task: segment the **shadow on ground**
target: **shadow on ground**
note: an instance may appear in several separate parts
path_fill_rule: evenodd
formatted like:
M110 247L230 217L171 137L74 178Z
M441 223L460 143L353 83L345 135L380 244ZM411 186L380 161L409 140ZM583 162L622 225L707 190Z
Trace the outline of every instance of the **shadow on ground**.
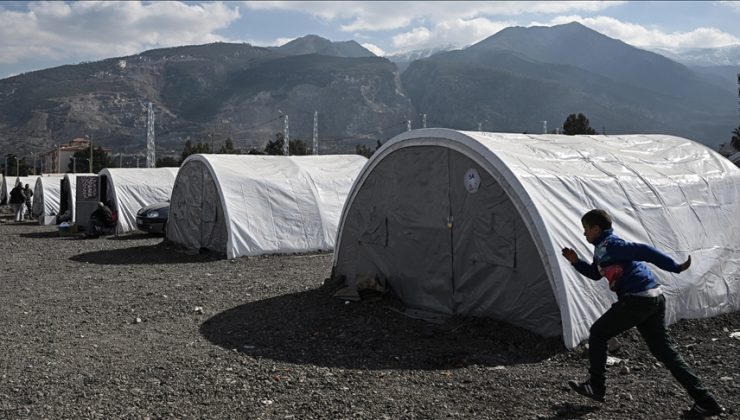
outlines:
M104 239L118 241L137 240L157 238L162 238L162 235L155 235L144 232L138 232L129 234L116 236L108 236Z
M490 319L476 318L452 318L443 324L434 324L421 320L408 318L401 313L402 307L390 297L375 301L366 301L347 304L331 296L333 291L326 287L244 304L217 314L200 325L200 332L205 338L216 345L256 357L329 367L380 369L445 369L476 365L495 366L539 362L565 350L559 338L543 338L511 325Z
M599 410L599 407L591 405L577 405L569 403L562 403L562 404L553 405L552 409L557 413L557 416L549 417L546 419L574 419L581 418L587 415Z
M61 237L58 231L47 231L43 232L22 233L18 236L25 238L32 238L36 239L43 238L50 238Z
M189 254L166 243L162 242L154 245L133 247L109 250L104 250L82 253L69 258L70 260L79 262L106 265L150 264L152 265L163 264L201 263L219 260L211 255L197 255ZM88 239L90 241L103 240L105 239Z

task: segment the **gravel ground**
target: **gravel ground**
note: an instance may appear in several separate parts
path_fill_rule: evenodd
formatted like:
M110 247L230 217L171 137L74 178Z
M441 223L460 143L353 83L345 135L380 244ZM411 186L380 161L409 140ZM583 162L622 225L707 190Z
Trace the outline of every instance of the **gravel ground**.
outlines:
M634 330L619 336L622 346L614 355L623 360L609 368L607 403L595 403L568 390L566 380L584 378L587 365L583 348L568 352L557 339L546 340L514 327L491 320L454 318L441 326L403 316L398 303L388 296L348 304L331 296L336 288L324 282L330 271L331 254L242 258L229 261L206 255L189 255L174 249L159 238L140 234L91 240L59 236L54 227L2 222L0 226L0 344L0 418L265 418L269 419L344 418L398 419L485 418L586 418L595 419L678 418L691 399L647 351ZM727 410L723 418L740 418L740 341L729 336L740 329L740 311L710 319L681 321L670 328L683 355Z

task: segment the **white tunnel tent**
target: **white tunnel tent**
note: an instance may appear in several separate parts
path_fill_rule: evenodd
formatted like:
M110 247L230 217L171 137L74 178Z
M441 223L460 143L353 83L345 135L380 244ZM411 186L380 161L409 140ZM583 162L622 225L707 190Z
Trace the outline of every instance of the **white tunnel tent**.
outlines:
M582 260L591 262L593 247L585 241L579 218L591 208L604 208L613 215L615 232L625 240L652 244L680 261L692 255L692 268L679 275L652 268L667 295L667 322L672 323L679 319L707 317L740 309L740 170L714 151L687 139L664 135L576 136L464 132L442 129L424 129L407 132L387 142L367 163L353 186L342 214L333 261L333 275L353 286L368 278L384 279L407 306L432 312L496 318L548 337L562 335L565 346L572 348L588 337L590 326L616 298L604 281L595 282L582 276L560 255L564 246L575 248Z
M169 240L191 250L207 249L223 254L228 258L278 253L291 253L330 250L334 248L337 227L344 202L354 180L367 159L357 155L298 156L209 155L198 154L188 157L182 165L173 189L166 235Z
M60 198L62 174L49 174L37 178L34 186L34 190L32 210L32 215L37 218L40 224L47 224L46 221L47 216L56 216L59 211Z
M160 202L169 201L179 168L107 168L99 171L100 183L100 201L112 205L111 209L117 212L118 216L116 232L120 234L136 230L136 213L143 207ZM77 224L86 222L87 221L77 220Z
M24 188L27 183L32 190L33 190L36 180L40 175L32 175L30 176L21 177L15 176L3 176L2 181L0 188L0 204L9 204L9 199L10 193L19 181ZM32 197L32 203L34 198Z

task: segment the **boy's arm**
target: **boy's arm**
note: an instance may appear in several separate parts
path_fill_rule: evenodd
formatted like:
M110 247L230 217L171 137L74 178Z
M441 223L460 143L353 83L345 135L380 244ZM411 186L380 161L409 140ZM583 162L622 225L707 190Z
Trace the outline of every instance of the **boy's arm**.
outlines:
M642 261L650 263L666 271L679 273L688 267L687 263L690 264L690 259L685 264L680 264L664 253L650 245L638 243L623 243L621 244L613 244L608 247L608 254L613 260L620 261Z
M562 254L573 266L579 273L594 280L598 280L602 278L602 275L599 273L597 265L595 262L590 265L579 258L573 249L569 248L563 248Z

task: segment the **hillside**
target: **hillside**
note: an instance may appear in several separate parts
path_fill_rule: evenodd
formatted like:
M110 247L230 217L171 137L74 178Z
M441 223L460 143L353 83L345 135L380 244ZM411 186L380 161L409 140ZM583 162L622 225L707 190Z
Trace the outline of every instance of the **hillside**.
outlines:
M570 113L583 112L588 116L596 130L616 133L669 133L691 138L714 147L727 140L727 134L736 123L734 90L724 89L714 83L710 83L690 69L657 54L641 50L600 34L579 24L574 23L547 28L508 28L466 49L437 54L415 62L403 73L402 80L418 111L427 113L441 125L459 128L472 128L477 121L489 120L485 127L490 130L540 132L543 119L551 122L550 127L561 124Z
M736 87L733 83L732 67L687 67L653 52L644 51L575 23L551 27L507 28L468 48L450 51L422 51L415 55L392 57L396 63L374 55L354 41L333 42L314 35L299 38L280 47L264 48L243 44L218 43L151 50L135 55L40 70L0 80L0 148L22 156L44 151L77 137L92 136L97 144L117 152L138 153L145 149L147 103L154 103L158 154L179 154L186 140L213 142L216 148L229 136L238 148L261 147L283 128L282 114L290 116L290 138L312 139L314 110L318 112L318 129L324 153L353 152L355 143L375 144L401 132L410 118L413 127L420 127L420 113L427 114L428 125L460 129L478 129L511 132L541 132L543 119L551 129L560 125L570 113L585 113L595 129L609 133L665 133L688 137L715 148L729 140L729 134L737 124ZM401 75L398 69L408 67Z
M384 127L401 121L405 115L413 113L409 99L402 94L396 67L386 59L375 57L339 57L314 54L289 56L271 49L242 44L213 44L153 50L137 55L47 69L0 80L0 147L17 150L19 154L48 150L53 145L87 134L94 137L96 144L126 153L140 151L145 147L146 129L146 105L152 101L156 114L156 138L160 152L180 153L185 140L205 141L212 132L219 142L228 137L234 138L237 147L261 147L283 128L279 110L291 115L291 138L311 139L314 109L319 113L319 129L329 151L336 147L345 152L354 150L353 141L374 141ZM341 138L350 138L346 143L329 141Z

